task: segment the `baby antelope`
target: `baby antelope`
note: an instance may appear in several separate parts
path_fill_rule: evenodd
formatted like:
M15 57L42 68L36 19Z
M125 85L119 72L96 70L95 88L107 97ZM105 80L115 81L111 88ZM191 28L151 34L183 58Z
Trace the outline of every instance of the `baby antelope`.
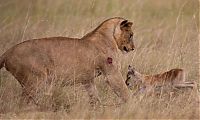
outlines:
M129 89L137 88L140 92L141 91L152 88L168 87L173 88L193 88L194 86L194 82L186 82L185 79L185 73L183 69L172 69L163 73L151 75L147 75L139 73L135 68L129 65L128 70L126 81L126 85L127 85Z

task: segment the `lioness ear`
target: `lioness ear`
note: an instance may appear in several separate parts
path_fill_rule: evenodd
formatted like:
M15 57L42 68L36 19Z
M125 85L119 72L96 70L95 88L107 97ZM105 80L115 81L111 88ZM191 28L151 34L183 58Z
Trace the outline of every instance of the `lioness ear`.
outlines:
M121 31L123 29L128 21L129 20L125 20L121 22L120 27Z
M133 23L132 22L128 22L127 25L127 27L132 27Z
M125 20L121 22L120 26L121 26L125 25L128 21L129 20Z
M132 27L133 23L131 22L127 22L129 21L126 20L122 21L120 25L120 29L123 30L125 28L127 28Z

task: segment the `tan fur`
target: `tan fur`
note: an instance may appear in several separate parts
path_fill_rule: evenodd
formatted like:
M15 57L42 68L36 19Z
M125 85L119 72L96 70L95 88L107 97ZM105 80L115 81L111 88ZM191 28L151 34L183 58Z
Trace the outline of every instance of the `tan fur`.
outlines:
M133 67L129 66L129 70L128 71L126 83L129 88L133 88L132 87L137 85L141 88L142 87L163 86L180 87L192 87L194 83L192 82L186 82L185 79L185 73L183 69L172 69L163 73L152 75L148 75L142 74L136 71Z
M94 86L94 79L97 74L101 73L106 76L108 82L116 94L122 98L122 100L127 101L129 97L129 91L127 88L120 72L119 66L120 66L118 55L117 55L120 49L123 52L128 52L134 50L134 46L132 38L133 33L131 29L132 23L122 18L116 17L117 18L112 18L105 21L98 27L93 31L87 34L83 37L81 39L77 38L55 37L36 39L26 41L14 46L3 54L0 59L0 68L5 67L19 82L23 88L23 93L32 98L37 102L36 96L43 91L41 89L46 87L47 85L51 86L53 80L57 82L62 78L64 81L64 83L74 84L81 83L85 85L90 97L95 100L99 100ZM108 58L112 59L112 63L108 63ZM44 94L47 92L45 90Z

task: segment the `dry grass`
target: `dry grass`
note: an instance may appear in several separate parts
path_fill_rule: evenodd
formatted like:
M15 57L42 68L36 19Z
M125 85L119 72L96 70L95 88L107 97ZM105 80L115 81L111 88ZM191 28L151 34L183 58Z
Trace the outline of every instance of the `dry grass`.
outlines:
M20 42L28 39L52 36L59 36L80 37L92 29L102 21L107 18L118 16L124 17L135 22L135 29L136 39L135 43L137 48L134 52L122 57L122 74L126 74L128 64L132 64L141 72L148 74L158 73L175 67L184 68L187 73L187 80L195 81L199 84L199 71L198 44L199 20L198 18L199 12L198 0L111 0L107 1L99 0L55 0L50 0L46 1L40 0L14 0L10 1L6 0L0 0L0 55L10 47ZM4 69L0 73L0 118L30 118L34 119L49 118L59 119L72 118L89 118L93 119L98 118L111 118L115 119L122 118L130 119L137 118L188 119L199 119L199 102L198 98L200 94L195 90L185 92L179 91L178 95L170 97L167 93L160 96L147 96L139 95L135 96L126 104L119 106L96 106L96 108L89 107L87 94L81 86L76 86L76 92L70 87L59 88L54 92L53 103L58 110L57 112L44 112L34 111L24 112L19 107L19 102L21 90L19 83ZM103 77L98 77L96 82L100 97L103 103L107 104L111 104L118 101L118 99L103 80Z

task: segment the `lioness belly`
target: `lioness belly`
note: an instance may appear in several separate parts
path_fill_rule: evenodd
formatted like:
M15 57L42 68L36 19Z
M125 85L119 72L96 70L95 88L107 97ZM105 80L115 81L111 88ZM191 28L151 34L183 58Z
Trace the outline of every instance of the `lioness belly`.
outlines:
M76 84L79 83L84 83L82 84L88 83L95 78L95 69L91 70L92 69L88 69L84 67L79 68L77 67L65 66L67 67L61 67L63 68L58 67L55 69L55 73L57 80L61 80L63 84L64 83L66 85Z

